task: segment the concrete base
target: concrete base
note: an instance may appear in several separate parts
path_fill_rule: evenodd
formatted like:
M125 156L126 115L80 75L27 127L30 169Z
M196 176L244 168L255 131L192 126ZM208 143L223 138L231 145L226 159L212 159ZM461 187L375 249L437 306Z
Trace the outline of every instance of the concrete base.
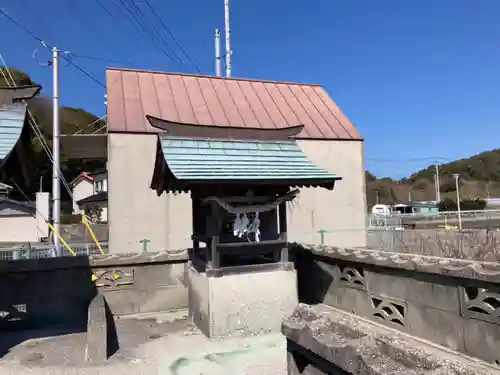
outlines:
M280 332L282 319L293 312L297 304L297 276L294 268L256 271L249 273L234 273L217 277L207 276L206 272L199 272L189 263L188 270L189 313L193 323L209 338L249 335L264 332Z

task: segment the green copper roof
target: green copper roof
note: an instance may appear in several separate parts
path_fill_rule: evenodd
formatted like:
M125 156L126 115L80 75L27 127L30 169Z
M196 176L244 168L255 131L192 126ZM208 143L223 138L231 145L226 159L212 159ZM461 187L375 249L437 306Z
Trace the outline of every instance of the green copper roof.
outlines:
M21 135L21 134L25 120L26 110L26 104L20 103L21 104L16 104L0 106L0 167L14 148Z
M159 135L160 143L167 164L171 172L177 179L193 181L200 180L221 181L247 180L302 181L306 180L312 182L319 180L323 183L328 180L332 183L340 177L323 169L308 159L294 140L275 141L231 140L227 139L222 140L193 138Z

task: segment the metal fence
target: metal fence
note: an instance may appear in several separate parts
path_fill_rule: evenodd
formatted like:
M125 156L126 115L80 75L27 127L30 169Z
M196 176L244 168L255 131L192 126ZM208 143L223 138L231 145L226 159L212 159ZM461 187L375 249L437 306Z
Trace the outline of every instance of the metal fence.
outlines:
M56 254L54 245L50 244L48 245L29 245L18 247L0 249L0 260L42 259L55 257ZM88 256L101 254L95 243L75 243L73 244L69 244L70 248L76 253L76 256ZM61 245L62 256L73 256L65 247ZM109 252L108 242L102 242L100 245L105 253Z
M399 253L405 253L418 254L442 257L458 258L497 262L500 261L500 231L489 229L467 229L460 231L454 230L432 229L398 230L391 229L387 230L375 229L367 231L367 247L370 248Z
M420 214L396 214L386 215L368 214L367 229L374 229L387 228L399 230L406 229L432 229L445 228L452 229L458 226L461 220L462 229L493 229L500 228L500 210L485 210L483 211L476 211L444 212Z

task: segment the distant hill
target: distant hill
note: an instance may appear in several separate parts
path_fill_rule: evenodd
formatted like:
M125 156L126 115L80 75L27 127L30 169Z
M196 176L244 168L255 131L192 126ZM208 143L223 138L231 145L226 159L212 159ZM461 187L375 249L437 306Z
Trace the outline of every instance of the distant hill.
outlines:
M489 150L468 158L458 160L448 163L439 165L440 173L440 183L441 199L448 198L455 199L456 193L453 174L458 173L460 177L460 194L462 198L489 197L500 197L500 149ZM435 165L430 166L400 180L396 180L388 178L378 178L366 170L366 190L368 207L373 206L376 202L378 191L379 203L390 204L408 201L410 194L412 200L435 200L434 178L435 172Z
M33 134L31 141L31 148L36 154L35 165L30 166L29 184L25 184L20 176L20 169L18 174L2 175L3 182L10 184L15 181L23 192L33 199L35 193L40 187L40 180L45 191L52 191L52 164L44 150L40 138ZM60 111L60 124L61 134L77 134L105 133L105 121L90 113L80 108L61 106ZM51 98L44 95L43 90L41 95L30 100L29 107L40 129L42 135L50 149L52 145L52 105ZM63 150L61 156L61 169L68 183L83 170L93 170L105 167L105 160L86 160L82 159L72 160L66 160ZM31 85L36 84L25 72L12 68L8 68L7 81L0 75L0 87L12 86L11 75L17 85ZM18 199L24 199L24 194L17 190L12 193L12 197ZM69 196L63 186L61 190L63 200L67 200Z

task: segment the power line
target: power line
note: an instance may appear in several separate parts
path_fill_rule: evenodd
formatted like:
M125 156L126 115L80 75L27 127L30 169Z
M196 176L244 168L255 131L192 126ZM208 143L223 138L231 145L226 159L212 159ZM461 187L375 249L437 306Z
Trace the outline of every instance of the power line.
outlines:
M143 25L149 25L152 32L152 35L155 37L158 42L166 47L169 52L169 54L173 54L176 60L180 65L184 65L182 61L179 57L166 41L164 39L160 33L158 32L154 26L148 19L141 9L137 4L135 0L128 0L126 1L130 1L131 4L135 9L139 17L141 17L143 21Z
M42 132L33 115L29 107L27 110L29 118L29 122L31 126L43 149L47 155L51 163L55 163L54 162L53 156L49 146L44 137ZM8 86L12 87L10 82L7 77L3 71L4 68L11 80L14 87L18 87L1 53L0 55L0 59L3 65L3 69L0 68L2 76L4 77ZM74 199L70 188L63 174L61 169L59 169L58 173L61 179L61 181L65 187L71 199Z
M95 29L95 24L90 24L90 28L89 26L85 21L85 17L81 17L81 16L83 12L77 4L72 0L67 0L71 7L76 13L78 18L81 22L83 24L94 33L97 38L102 41L107 45L113 47L113 43L109 43L111 42L106 38L106 32L100 33ZM132 65L130 64L132 63L128 60L122 55L120 51L118 51L118 54L123 61L126 61L126 64Z
M399 159L401 158L395 159L371 158L367 157L366 157L365 160L381 163L406 163L425 162L442 163L446 163L450 161L451 160L446 158L440 157L427 157L421 158Z
M69 57L62 54L61 57L67 61L67 62L89 78L104 88L106 87L105 84L104 84L91 74L86 71L78 65L73 62Z
M43 44L44 43L42 39L37 36L24 26L13 18L1 8L0 9L0 14L1 14L9 20L16 25L33 38L42 43Z
M26 33L39 42L46 48L51 49L52 47L44 42L41 38L36 35L23 25L17 21L13 18L0 7L0 14L1 14L21 29ZM66 56L64 54L60 56L63 58L70 64L95 82L104 87L106 86L91 74L86 71L77 64L72 61Z
M96 1L101 8L118 24L120 23L118 18L103 4L101 0L96 0ZM127 28L124 28L124 29L131 38L133 38L133 36Z
M196 64L185 50L171 31L166 25L163 21L162 19L153 8L148 0L145 0L146 5L159 21L163 27L184 55L195 69L199 72L201 72L197 65Z
M26 0L20 0L22 6L24 6L31 15L44 27L48 29L50 28L48 26L43 19L39 17L33 9Z
M129 6L124 0L118 0L122 5L128 12L132 17L135 22L140 26L146 35L151 41L155 43L156 47L173 63L182 71L184 69L182 68L183 64L182 61L168 45L163 38L159 35L154 26L150 25L151 33L148 30L145 24L140 20ZM143 18L148 25L150 24L144 14L133 0L131 0L131 4L135 7L137 14ZM164 45L169 51L168 53L165 49ZM175 58L171 56L174 54Z
M73 56L77 58L85 59L89 60L106 62L111 63L119 63L126 64L128 63L122 60L119 60L104 58L94 56L84 55L77 53L71 52L73 51L68 51L68 53L66 54Z

